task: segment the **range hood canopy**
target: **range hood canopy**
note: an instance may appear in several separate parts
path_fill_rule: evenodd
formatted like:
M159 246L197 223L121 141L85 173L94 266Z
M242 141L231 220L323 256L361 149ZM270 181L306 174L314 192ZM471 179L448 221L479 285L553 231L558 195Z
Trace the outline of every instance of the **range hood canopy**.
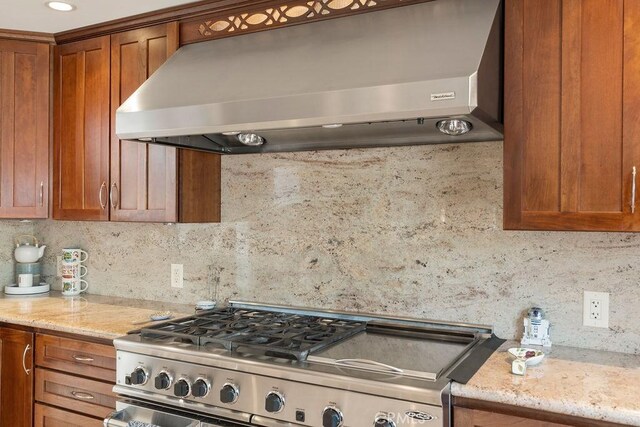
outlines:
M116 132L118 137L222 153L248 153L497 140L501 138L501 0L435 0L428 2L188 45L181 48L146 81L116 112Z

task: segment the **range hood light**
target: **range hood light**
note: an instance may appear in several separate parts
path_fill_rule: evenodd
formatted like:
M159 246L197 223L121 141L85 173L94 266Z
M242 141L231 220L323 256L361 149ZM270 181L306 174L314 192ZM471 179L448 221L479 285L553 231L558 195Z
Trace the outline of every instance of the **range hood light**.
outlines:
M252 133L239 133L237 136L238 140L243 144L249 146L259 146L264 144L266 140L262 137L256 134Z
M465 120L457 119L446 119L439 121L436 125L439 131L447 135L454 136L458 136L463 135L471 131L472 127L473 127L471 123Z
M343 124L339 123L335 123L337 124L330 124L322 125L323 128L328 129L332 129L339 128L343 126Z
M240 134L240 132L238 131L231 131L227 132L222 132L222 135L229 136L235 136Z

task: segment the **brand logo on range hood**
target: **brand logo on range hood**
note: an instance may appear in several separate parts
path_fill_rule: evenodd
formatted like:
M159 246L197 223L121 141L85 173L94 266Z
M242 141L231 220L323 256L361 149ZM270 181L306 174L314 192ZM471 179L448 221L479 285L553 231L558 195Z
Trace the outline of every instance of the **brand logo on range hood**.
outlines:
M444 93L439 93L431 94L431 101L438 101L451 100L456 98L456 96L455 92L446 92Z

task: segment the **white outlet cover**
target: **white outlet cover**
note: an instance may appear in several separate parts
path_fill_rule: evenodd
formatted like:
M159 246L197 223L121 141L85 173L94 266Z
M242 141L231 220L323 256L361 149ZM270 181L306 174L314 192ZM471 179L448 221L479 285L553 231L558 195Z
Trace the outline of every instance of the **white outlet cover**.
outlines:
M609 328L609 298L610 294L605 292L600 292L584 291L583 316L583 326L606 328ZM591 304L593 300L599 302L600 319L593 319L591 315Z
M183 288L183 264L171 264L171 287L176 288Z

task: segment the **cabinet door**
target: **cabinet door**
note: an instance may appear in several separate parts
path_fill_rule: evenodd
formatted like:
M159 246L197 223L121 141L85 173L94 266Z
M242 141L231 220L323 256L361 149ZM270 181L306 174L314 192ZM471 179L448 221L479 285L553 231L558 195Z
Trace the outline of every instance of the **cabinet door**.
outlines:
M505 90L504 225L508 229L567 230L622 230L631 228L625 222L631 210L631 147L638 147L640 140L630 141L631 136L639 133L635 124L623 131L623 119L637 121L626 114L637 108L637 94L623 93L623 86L637 86L624 80L631 74L626 68L627 61L637 62L634 47L625 38L625 14L635 13L624 9L635 3L622 0L508 0L506 8Z
M34 378L33 361L33 333L2 327L0 327L0 426L22 426L27 427L32 425L33 393Z
M49 132L49 44L41 43L0 40L0 218L48 218Z
M109 194L109 82L110 62L109 35L55 47L54 64L54 120L53 215L54 219L83 220L107 220L109 216L108 204Z
M111 221L140 221L177 222L177 152L175 148L118 139L115 130L115 111L178 47L178 33L177 22L111 35L111 177L113 190L117 193L117 197L111 207Z

